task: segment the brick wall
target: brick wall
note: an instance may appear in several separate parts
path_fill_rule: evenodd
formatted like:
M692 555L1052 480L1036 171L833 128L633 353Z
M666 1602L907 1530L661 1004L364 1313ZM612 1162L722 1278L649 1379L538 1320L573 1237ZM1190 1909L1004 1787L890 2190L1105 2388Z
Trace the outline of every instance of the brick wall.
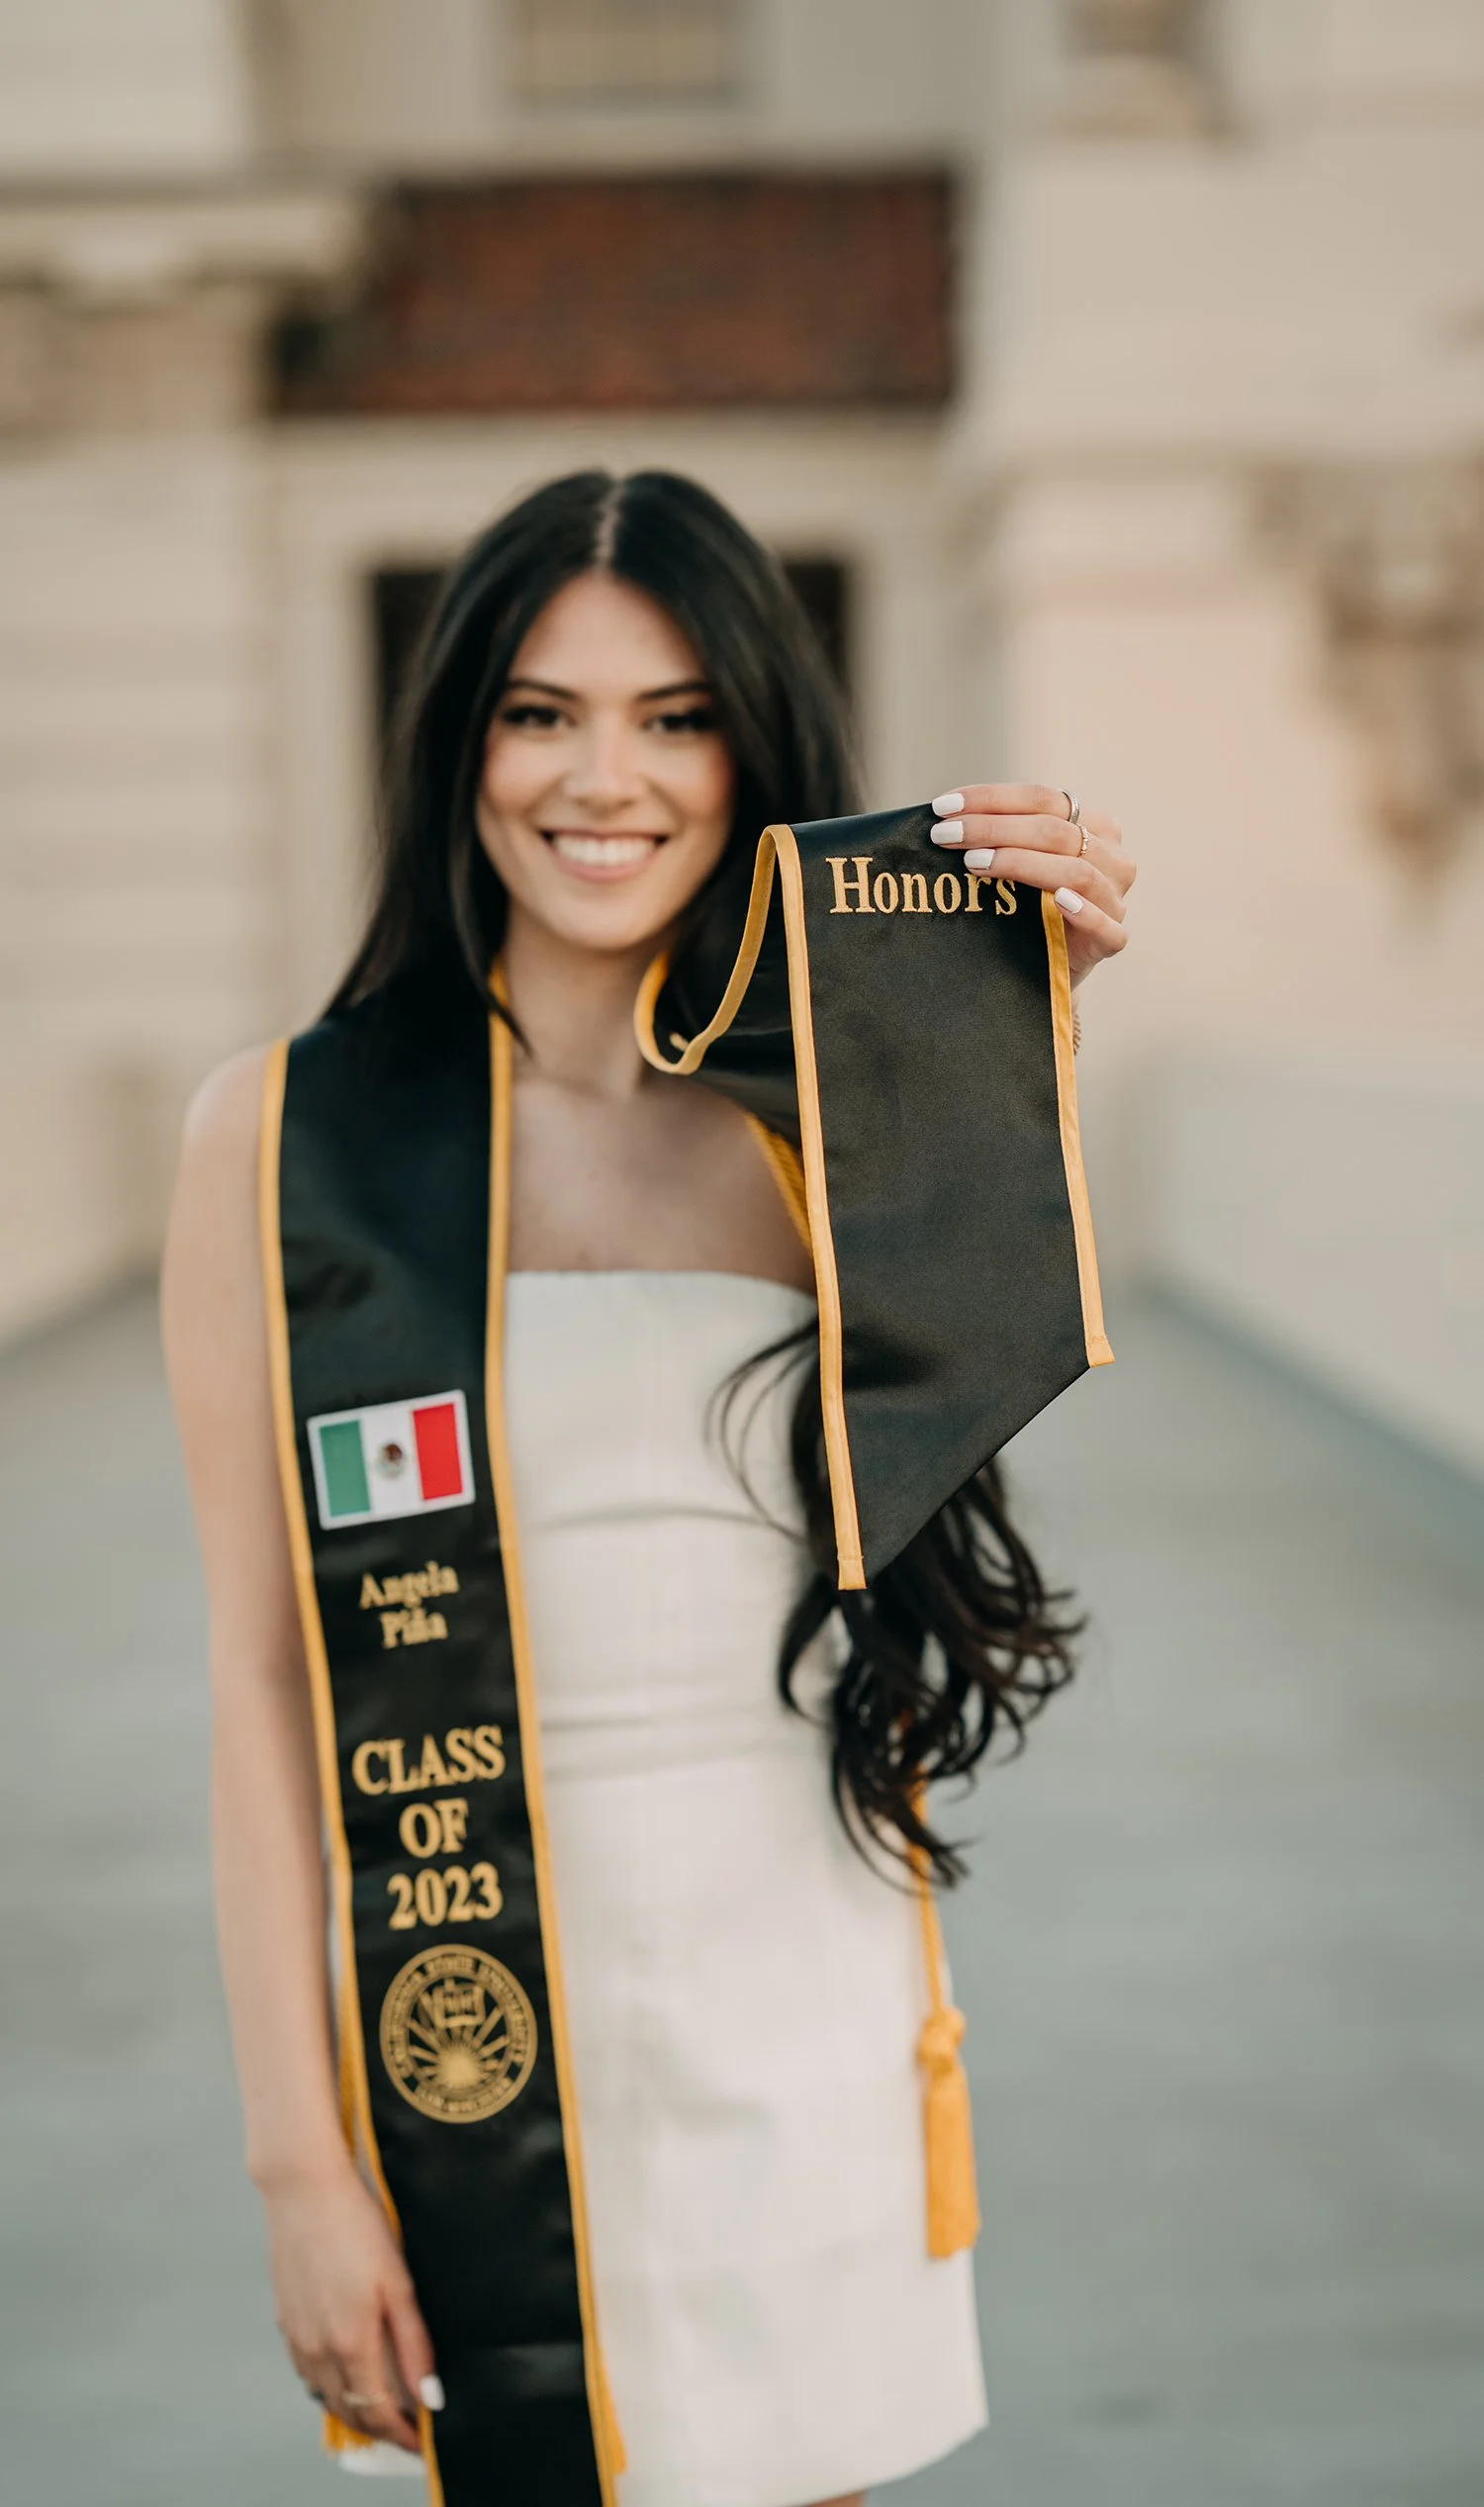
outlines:
M540 180L404 190L385 203L361 300L330 318L288 323L276 341L275 404L282 414L461 414L550 409L938 407L953 389L953 193L942 176L724 177Z

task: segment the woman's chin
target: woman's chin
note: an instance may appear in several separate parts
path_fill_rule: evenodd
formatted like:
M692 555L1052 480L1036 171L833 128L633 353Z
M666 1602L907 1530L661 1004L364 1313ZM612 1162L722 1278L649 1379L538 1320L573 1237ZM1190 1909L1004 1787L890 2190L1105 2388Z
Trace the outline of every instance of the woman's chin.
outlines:
M690 897L674 893L674 882L657 883L648 874L627 881L564 882L554 894L544 881L537 891L511 897L512 906L551 937L571 947L600 957L623 954L658 945Z

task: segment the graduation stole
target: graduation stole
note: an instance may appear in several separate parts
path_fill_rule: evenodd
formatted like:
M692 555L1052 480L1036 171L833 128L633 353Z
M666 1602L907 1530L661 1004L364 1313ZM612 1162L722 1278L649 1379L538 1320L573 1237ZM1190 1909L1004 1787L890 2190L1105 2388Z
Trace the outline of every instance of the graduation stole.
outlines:
M1088 1367L1109 1362L1077 1119L1069 975L1064 920L1051 895L970 872L928 839L934 814L923 807L764 830L747 885L684 948L651 963L634 1010L639 1047L655 1068L702 1080L739 1104L777 1145L795 1144L818 1293L822 1410L841 1590L862 1589L1019 1429Z
M313 1702L331 1889L342 2109L347 2138L400 2236L434 2347L447 2407L418 2421L432 2507L484 2507L496 2487L529 2507L613 2507L622 2452L600 2350L541 1779L538 1702L526 1633L503 1397L504 1299L509 1235L512 1036L478 1000L449 1004L436 1036L380 995L273 1050L264 1090L260 1176L263 1268L279 1467ZM863 1585L1036 1408L1108 1350L1102 1332L1072 1091L1070 1007L1061 916L1021 891L943 868L925 810L767 831L730 932L723 898L706 944L652 966L635 1010L648 1059L720 1089L743 1107L813 1256L819 1300L821 1385L842 1588ZM928 2009L918 2045L925 2089L928 2252L956 2253L978 2229L960 2015L948 1999L933 1894L919 1869ZM714 1015L691 1015L726 962ZM332 2447L365 2443L331 2420Z

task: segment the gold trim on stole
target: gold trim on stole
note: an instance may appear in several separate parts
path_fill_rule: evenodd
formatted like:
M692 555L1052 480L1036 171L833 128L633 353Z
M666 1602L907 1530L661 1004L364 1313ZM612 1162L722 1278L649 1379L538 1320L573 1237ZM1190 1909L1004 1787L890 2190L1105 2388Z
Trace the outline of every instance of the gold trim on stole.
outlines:
M676 1036L679 1059L667 1061L655 1039L653 1014L670 966L663 952L649 966L635 1002L634 1029L642 1055L652 1067L671 1075L690 1075L698 1068L709 1045L729 1029L743 1001L762 947L775 871L781 874L807 1224L803 1234L813 1259L819 1320L821 1408L835 1531L838 1590L862 1590L866 1581L843 1388L843 1332L837 1266L830 1219L813 1030L801 867L792 827L779 823L766 828L759 839L749 903L739 950L720 1004L708 1024L687 1044ZM798 1214L772 1151L764 1147L797 1226Z
M393 2230L401 2243L400 2221L383 2170L373 2124L357 1980L352 1905L352 1872L341 1798L331 1679L314 1573L312 1548L298 1456L280 1225L280 1155L289 1046L281 1039L270 1050L265 1070L259 1131L258 1189L262 1274L276 1454L311 1694L322 1804L330 1866L332 1918L340 1961L337 2001L338 2061L341 2112L352 2157L360 2160L371 2176ZM430 2412L419 2401L417 2414L431 2507L445 2507ZM373 2441L325 2414L326 2442L334 2453L367 2445Z
M1066 930L1062 913L1050 892L1042 891L1042 914L1048 947L1060 1130L1078 1270L1086 1353L1089 1367L1113 1363L1114 1353L1106 1336L1092 1220L1081 1150L1075 1076L1073 1015Z
M865 1590L866 1582L843 1385L843 1326L837 1264L831 1224L814 1041L801 866L792 827L778 824L766 830L763 841L773 841L782 881L805 1194L819 1313L821 1399L824 1437L832 1496L840 1590Z
M798 1153L790 1142L773 1132L755 1116L743 1110L743 1118L769 1167L790 1221L805 1251L812 1254L803 1169Z
M552 2043L562 2120L584 2346L585 2374L600 2485L605 2507L615 2507L614 2477L624 2469L622 2443L599 2344L576 2091L559 1946L554 1885L542 1780L538 1707L525 1607L504 1391L505 1293L509 1267L511 1155L512 1035L504 1017L490 1017L491 1128L486 1351L486 1426L507 1600L519 1723L522 1776L531 1838Z

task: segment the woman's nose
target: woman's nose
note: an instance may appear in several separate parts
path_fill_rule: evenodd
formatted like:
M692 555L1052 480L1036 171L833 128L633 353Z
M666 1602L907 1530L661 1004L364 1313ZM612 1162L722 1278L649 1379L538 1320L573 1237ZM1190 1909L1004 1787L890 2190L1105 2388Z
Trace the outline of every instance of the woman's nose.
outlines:
M588 725L580 754L571 764L566 781L573 798L594 809L616 809L633 800L643 789L633 734L626 724L596 720Z

